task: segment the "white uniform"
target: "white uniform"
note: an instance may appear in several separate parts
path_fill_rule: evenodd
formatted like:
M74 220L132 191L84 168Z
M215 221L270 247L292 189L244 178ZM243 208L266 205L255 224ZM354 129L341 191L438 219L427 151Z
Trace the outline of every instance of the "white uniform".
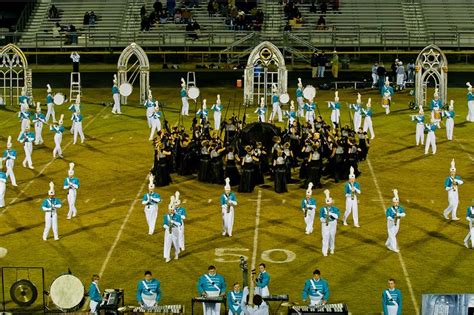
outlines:
M161 112L157 111L154 111L151 116L151 130L149 140L152 141L157 132L161 131L162 127L161 126L161 122L160 118L161 116Z
M311 234L313 231L313 227L316 209L316 202L314 198L310 197L309 200L306 198L302 200L302 205L301 203L302 211L307 213L304 219L306 225L305 230L305 234Z
M5 163L6 169L6 174L7 178L10 178L10 180L13 186L17 186L16 181L15 175L13 170L14 168L14 164L16 157L16 151L11 149L7 149L4 153L3 158L7 162Z
M146 206L145 207L144 210L147 222L149 229L148 234L151 235L154 233L155 226L158 214L158 205L161 201L161 198L159 194L155 192L149 192L143 196L142 201L142 205Z
M355 182L352 185L349 181L348 183L347 181L345 191L346 203L346 207L343 219L344 225L347 225L347 220L352 211L352 213L354 224L354 226L359 227L358 214L358 199L357 195L361 193L359 183ZM354 191L351 190L354 189Z
M55 198L49 198L43 201L42 209L45 213L45 226L43 234L43 240L47 240L48 235L52 226L53 231L54 239L59 240L58 231L57 210L55 209L61 208L61 204L59 200Z
M22 164L25 168L27 163L30 169L33 169L32 154L33 150L33 146L34 136L31 132L27 131L24 131L20 136L18 140L22 143L24 143L24 147L25 157Z
M230 192L229 194L225 194L225 193L221 195L221 201L222 223L223 221L222 228L222 235L225 236L225 235L232 236L234 219L234 207L238 204L234 193Z
M474 206L472 206L467 209L467 214L466 218L469 222L469 230L464 240L464 243L466 247L469 247L468 242L471 241L471 248L473 248L474 250Z
M452 218L453 220L457 220L457 210L459 202L458 186L463 184L463 182L459 176L453 177L450 176L446 179L445 184L445 188L448 193L448 206L444 211L444 217L448 219L449 218L449 214L452 214Z
M81 143L83 143L85 139L85 136L84 136L82 123L83 117L81 114L76 112L77 113L74 113L71 120L73 121L74 139L73 144L76 144L78 135L79 135L81 139Z
M182 104L181 115L186 116L188 116L189 112L189 103L188 101L186 89L183 87L180 92L181 100L182 100Z
M69 207L69 211L67 215L68 220L72 217L76 217L77 215L77 209L75 203L76 203L77 195L77 189L79 189L79 181L77 178L70 176L72 177L67 177L64 181L63 189L67 190L68 191L67 198Z
M171 215L167 214L165 217L165 221L163 227L165 228L164 237L164 257L168 263L169 259L170 261L171 247L173 246L175 250L175 259L177 259L180 251L179 242L179 227L182 221L180 216L176 214Z
M405 217L405 213L402 207L398 206L398 207L393 206L388 208L386 212L387 222L387 228L388 236L387 240L385 244L389 249L394 251L398 251L398 245L396 237L399 231L400 225L400 221L399 217Z
M327 256L329 248L331 254L333 254L335 249L335 239L337 228L337 220L339 216L339 211L336 207L332 206L326 206L321 208L320 212L320 216L322 235L322 252L324 256Z
M6 183L7 179L6 178L6 174L2 172L1 168L0 170L0 208L5 207L5 201Z

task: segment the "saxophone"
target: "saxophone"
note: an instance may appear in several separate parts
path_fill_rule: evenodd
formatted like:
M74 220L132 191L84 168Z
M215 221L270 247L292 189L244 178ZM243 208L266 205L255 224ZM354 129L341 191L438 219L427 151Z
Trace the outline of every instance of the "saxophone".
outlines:
M453 192L454 191L458 190L457 189L458 184L455 178L456 177L451 177L452 185Z
M350 186L351 184L351 200L354 200L355 196L355 189L354 184L351 183Z

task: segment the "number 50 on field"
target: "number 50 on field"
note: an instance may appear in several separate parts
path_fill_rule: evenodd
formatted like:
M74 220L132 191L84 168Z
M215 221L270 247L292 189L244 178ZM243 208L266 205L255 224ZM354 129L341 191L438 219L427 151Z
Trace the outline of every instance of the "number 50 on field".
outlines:
M285 263L289 263L295 260L296 254L290 250L282 249L269 249L261 252L261 259L267 262L281 264ZM215 254L216 258L214 260L218 262L228 263L235 262L239 262L242 255L248 261L248 256L244 255L250 250L247 248L215 248Z

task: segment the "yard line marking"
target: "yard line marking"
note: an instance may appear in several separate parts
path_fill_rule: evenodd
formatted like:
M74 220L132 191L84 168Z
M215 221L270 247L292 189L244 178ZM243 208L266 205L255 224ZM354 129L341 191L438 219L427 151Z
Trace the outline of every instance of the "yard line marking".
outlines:
M454 142L455 140L457 144L465 151L466 151L465 153L466 153L471 161L474 161L474 158L468 153L466 148L463 146L461 142L460 142L455 138L454 137Z
M87 204L90 200L91 199L86 199L84 203Z
M9 206L18 200L20 196L24 194L25 190L26 192L30 186L35 180L37 177L41 176L46 169L57 159L54 158L44 166L41 170L38 175L29 181L25 186L18 194L15 198L14 197L8 205ZM104 108L91 120L84 126L83 130L85 130L94 122L97 117L99 117L106 108ZM73 143L73 139L71 139L62 150L63 152ZM8 207L6 207L0 212L0 216L4 214L7 211Z
M102 276L108 264L113 252L115 249L120 239L124 229L129 219L138 200L140 200L139 198L142 194L145 187L148 183L148 173L145 179L145 180L141 186L128 211L121 226L111 247L109 250L100 270L99 275L100 276Z
M209 205L212 201L212 199L208 199L207 203L208 202Z
M411 298L413 304L415 309L416 314L419 315L420 313L418 305L416 300L408 273L408 272L400 250L398 253L398 257L405 277L407 283ZM367 164L368 166L374 183L380 199L381 204L383 208L384 214L386 208L380 188L370 161L367 157Z
M112 198L111 202L110 200L110 204L114 203L116 199L115 198Z
M260 220L261 200L262 202L261 195L262 195L261 190L258 190L258 196L256 202L257 202L256 211L255 228L254 232L253 247L252 259L251 266L251 270L255 269L257 255L258 237L258 232Z

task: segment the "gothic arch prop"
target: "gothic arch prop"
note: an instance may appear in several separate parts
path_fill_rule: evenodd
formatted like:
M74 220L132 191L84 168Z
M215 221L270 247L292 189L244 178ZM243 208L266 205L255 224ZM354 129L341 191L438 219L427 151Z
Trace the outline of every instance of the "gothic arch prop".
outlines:
M441 100L445 103L447 102L447 79L448 65L446 56L438 46L434 45L429 45L422 50L419 54L416 61L415 68L416 75L415 79L416 103L419 105L425 106L427 102L427 89L429 81L433 80L435 84L435 88L439 88L439 95Z
M13 44L8 44L0 49L0 96L2 96L5 104L13 105L17 103L18 98L21 94L21 89L26 86L26 94L32 98L32 71L29 69L27 60L25 55L19 47Z
M255 47L250 54L244 73L244 101L245 105L258 104L258 97L265 97L268 105L268 98L272 95L271 87L273 83L277 85L279 94L286 93L287 91L287 71L284 58L278 47L268 41L264 41ZM255 71L255 67L260 68L261 72ZM276 68L276 71L272 71L271 68Z
M132 43L124 49L119 57L117 69L118 71L118 83L119 87L122 83L128 83L130 78L134 81L139 74L140 80L140 103L144 103L147 98L147 92L150 86L149 81L149 73L150 69L149 62L148 58L145 52L137 43ZM129 67L128 66L128 62L132 55L136 55L138 61ZM121 103L127 104L127 96L121 96ZM128 72L132 70L132 75L129 79ZM133 81L129 83L133 85Z

